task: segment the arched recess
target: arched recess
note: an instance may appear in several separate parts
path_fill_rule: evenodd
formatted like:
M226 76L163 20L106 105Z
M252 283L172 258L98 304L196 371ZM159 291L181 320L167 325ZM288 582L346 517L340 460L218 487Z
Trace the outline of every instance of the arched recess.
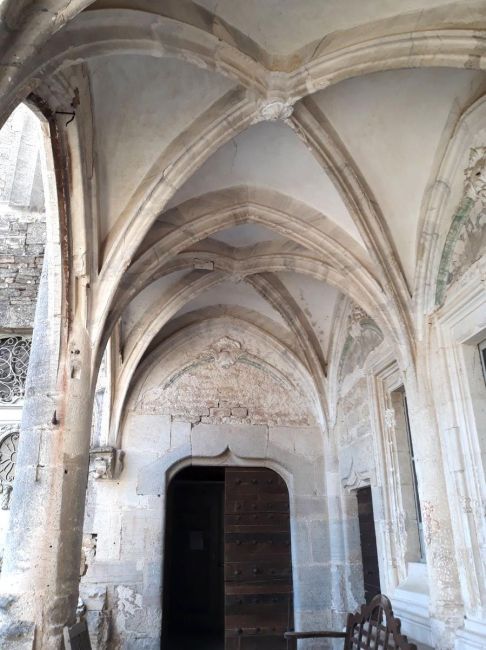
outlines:
M177 333L155 349L142 365L133 383L119 441L125 453L125 469L116 481L117 505L113 502L113 485L100 481L97 486L97 506L102 510L105 499L114 518L114 526L96 530L100 547L111 549L122 529L123 544L112 560L103 564L103 581L109 579L113 589L114 625L118 624L117 611L122 611L126 586L119 572L121 567L129 567L136 556L141 559L129 587L143 598L145 615L137 631L138 637L158 638L162 611L160 599L148 596L161 593L165 494L168 480L179 468L192 464L267 466L285 478L290 494L296 624L330 624L331 596L326 586L330 559L328 550L327 503L324 481L325 472L321 428L317 423L316 401L312 396L312 383L306 371L286 347L255 326L227 318L199 320L194 326L177 327ZM244 374L238 405L228 403L235 374ZM82 580L81 591L93 588L97 582L96 557L91 568ZM184 382L202 389L195 397L204 399L203 403L187 402ZM146 535L135 535L130 523L135 515ZM311 531L315 532L322 543L311 545ZM197 414L200 406L207 408L207 415ZM226 402L213 407L215 397ZM125 626L124 635L130 636L130 626Z
M120 280L115 302L126 301L122 296L123 291L129 296L143 289L146 283L155 279L157 270L172 257L222 229L245 223L258 223L305 247L316 257L329 264L334 262L349 271L353 270L357 277L373 274L373 265L363 248L330 218L301 202L275 191L256 187L240 186L209 193L187 201L167 211L163 216L164 222L169 225L153 230L143 243L126 272Z
M112 440L120 445L120 428L127 402L139 380L140 376L147 372L147 368L163 358L165 367L168 373L170 366L170 360L175 354L178 361L181 355L188 354L192 360L198 349L202 359L210 359L214 356L212 346L215 341L234 336L241 345L235 347L234 353L236 360L240 359L251 366L258 363L276 376L283 378L301 392L303 401L309 400L314 414L314 421L324 427L325 417L324 406L316 379L299 355L299 350L292 347L292 343L280 335L273 322L267 322L260 317L260 323L255 322L249 313L244 321L229 309L227 313L219 314L214 318L211 312L198 312L199 319L188 323L178 331L174 332L155 346L151 346L146 358L138 360L122 378L115 395L112 422ZM254 386L256 382L248 380L248 387ZM246 349L240 341L247 341ZM194 361L188 361L186 365L190 367ZM277 395L282 394L277 385ZM280 422L283 417L275 416ZM197 391L198 385L193 388Z
M299 250L299 257L276 253L276 243L254 250L257 259L242 259L242 251L234 251L234 259L230 259L228 247L223 248L227 256L210 256L215 266L213 272L192 272L197 284L203 282L201 289L223 279L219 269L242 277L259 272L290 270L306 273L326 282L349 294L382 324L384 330L398 340L393 314L388 314L383 292L368 270L370 264L360 247L329 220L307 206L286 197L258 188L233 188L220 193L212 193L202 198L191 200L171 210L166 217L166 222L176 224L168 229L162 228L161 238L157 242L157 235L150 238L130 271L124 275L123 287L127 294L120 293L116 299L117 309L110 315L98 354L104 349L105 342L128 301L151 282L176 269L190 268L194 263L187 245L196 245L202 238L231 224L250 222L260 223L294 240L281 245L283 250ZM157 332L177 310L180 300L167 313L167 306L173 303L164 295L159 302L166 310L162 310L156 305L147 312L137 330L137 354L133 354L128 341L125 347L125 357L117 391L113 424L116 430L128 387L139 362ZM314 379L323 386L322 373L314 372ZM185 300L189 299L192 290L188 287L184 290ZM262 263L258 265L258 253L262 253ZM324 255L325 262L314 259ZM217 250L217 243L212 243L210 247ZM283 303L280 310L289 311ZM309 254L302 246L310 248ZM189 280L183 280L180 288ZM287 211L280 208L285 204ZM143 337L138 336L143 329ZM289 217L289 204L292 209ZM177 286L174 290L179 296Z
M484 119L486 111L486 97L483 96L473 103L459 118L451 136L442 159L438 165L437 175L428 194L424 209L419 247L418 267L415 288L417 315L430 312L444 301L449 278L451 260L459 235L479 199L479 194L484 181L484 156L472 154L472 149L484 147L486 143L486 132L484 126Z
M196 294L224 280L226 274L216 271L193 271L182 279L166 294L144 314L129 336L124 347L124 358L117 384L114 406L113 426L116 431L128 388L140 362L160 330L181 307ZM321 409L326 413L324 367L317 353L318 347L312 343L313 338L309 336L310 328L305 325L305 316L301 318L284 295L271 288L265 275L255 274L258 268L249 257L246 261L246 272L241 275L249 274L250 283L255 282L264 295L285 318L299 339L312 375L321 395ZM355 277L324 268L310 260L305 260L301 266L295 263L290 267L282 263L285 259L278 256L272 267L272 257L265 259L265 266L262 270L292 270L305 273L324 281L355 297L360 304L365 303L366 309L384 323L384 330L393 338L393 328L381 310L377 300L372 295L367 300L365 288L354 285ZM169 269L174 268L169 264Z
M172 271L194 267L194 258L201 258L201 247L208 245L210 249L209 256L214 265L214 279L207 277L206 282L213 282L220 270L243 277L256 273L291 270L311 275L349 294L382 324L383 329L394 339L396 330L393 316L386 313L387 305L383 292L369 271L370 264L361 248L332 222L304 204L259 188L234 188L220 193L214 193L174 208L168 213L167 220L176 224L168 233L163 227L160 241L153 237L148 240L133 267L123 278L123 290L117 295L115 311L110 314L98 352L100 356L114 326L130 299L152 282ZM298 241L262 245L251 250L256 256L245 259L242 249L233 251L211 240L202 243L202 238L231 224L246 222L261 223L285 236ZM127 390L131 375L141 357L139 356L132 367L124 372L125 380L121 395ZM287 222L290 208L296 214L290 217L290 226ZM213 214L215 206L221 203L223 208ZM198 213L202 213L203 224L198 225ZM218 246L226 254L216 256ZM198 252L191 254L190 241ZM167 319L161 316L158 320L162 326ZM302 243L312 249L308 251L302 248ZM151 342L146 339L141 349ZM271 209L261 202L275 206ZM277 208L286 205L287 211Z
M292 346L293 352L310 375L319 401L319 409L323 422L327 419L325 363L319 345L305 316L290 296L281 293L278 288L272 287L269 278L254 276L249 282L282 316L292 335ZM146 325L135 325L127 338L126 345L127 354L117 379L113 407L113 419L115 430L121 414L129 386L146 351L154 347L153 342L170 319L168 312L177 313L178 305L173 306L162 296L159 304L155 308L158 318L152 319L150 313L141 319ZM189 280L181 282L182 292L190 293L192 297L225 280L225 276L208 273L201 276L196 272L197 276L192 284ZM272 331L272 335L285 345L285 339L278 335L278 331ZM179 305L184 306L184 300L180 301L180 292L176 292ZM271 331L270 326L266 331Z

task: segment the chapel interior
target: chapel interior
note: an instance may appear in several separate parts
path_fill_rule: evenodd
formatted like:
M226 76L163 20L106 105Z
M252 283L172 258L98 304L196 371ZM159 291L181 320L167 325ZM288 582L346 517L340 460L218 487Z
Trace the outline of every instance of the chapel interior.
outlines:
M0 649L5 650L299 650L395 648L486 650L486 0L0 0ZM386 595L402 625L392 641L354 642L304 635L313 631L343 631L349 614L381 597ZM410 645L397 645L400 632Z

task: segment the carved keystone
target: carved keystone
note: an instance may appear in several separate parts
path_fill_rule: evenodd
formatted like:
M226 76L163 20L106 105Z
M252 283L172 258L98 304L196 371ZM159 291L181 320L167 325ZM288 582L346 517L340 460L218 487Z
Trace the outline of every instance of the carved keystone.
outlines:
M259 109L260 118L265 121L285 120L290 118L293 112L293 104L286 100L274 98L276 99L268 99L260 102L258 107Z

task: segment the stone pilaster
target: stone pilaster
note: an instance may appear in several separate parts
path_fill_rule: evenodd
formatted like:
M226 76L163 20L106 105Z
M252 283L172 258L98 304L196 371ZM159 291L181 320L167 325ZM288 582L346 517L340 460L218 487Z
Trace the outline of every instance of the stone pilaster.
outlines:
M417 378L408 381L406 385L419 492L424 530L425 549L429 580L431 628L435 647L439 650L451 650L454 646L454 631L462 624L463 610L453 537L451 515L449 507L445 474L439 433L432 400L432 394L426 380L425 369L418 364Z

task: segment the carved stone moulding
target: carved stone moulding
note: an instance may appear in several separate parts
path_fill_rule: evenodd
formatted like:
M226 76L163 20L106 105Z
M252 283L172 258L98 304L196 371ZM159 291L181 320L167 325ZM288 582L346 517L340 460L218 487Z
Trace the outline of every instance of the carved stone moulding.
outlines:
M110 446L105 446L90 449L90 457L89 474L96 480L113 480L119 477L123 468L123 463L124 451Z
M469 165L465 170L465 194L474 200L479 200L486 207L486 147L481 146L470 149Z
M17 424L8 424L0 426L0 508L4 510L8 510L10 506L10 501L15 474L16 457L19 435L19 428Z

